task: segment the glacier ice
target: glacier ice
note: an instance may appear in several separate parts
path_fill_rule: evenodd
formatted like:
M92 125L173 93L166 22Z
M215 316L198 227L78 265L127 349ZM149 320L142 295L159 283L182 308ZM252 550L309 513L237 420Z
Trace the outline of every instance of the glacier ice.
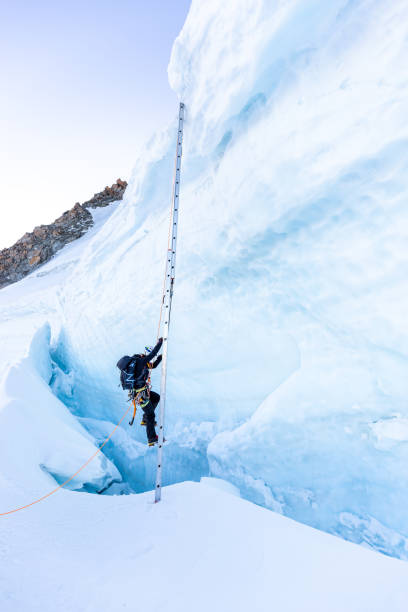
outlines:
M1 383L0 436L0 461L3 478L14 485L12 493L6 496L1 495L2 504L4 513L14 507L28 503L44 494L44 488L51 490L56 483L61 484L73 475L78 469L96 450L92 439L86 431L51 391L48 384L52 375L52 366L49 352L50 330L48 325L44 325L36 333L29 348L28 355L8 369ZM121 483L122 479L115 465L109 461L105 455L100 454L65 486L76 491L102 492L115 483ZM23 491L19 490L17 485L23 487Z
M408 143L407 104L408 6L401 0L386 4L373 0L351 2L239 0L233 3L210 0L204 4L194 0L185 25L174 45L169 68L169 82L186 105L177 273L170 344L166 426L168 483L211 475L228 479L248 498L314 526L401 557L408 558L407 484L407 328ZM11 297L21 321L52 322L56 391L92 436L99 440L123 412L125 396L117 386L116 360L155 341L159 311L175 140L175 123L153 137L136 163L123 203L79 246L56 257L48 276L31 278L0 292L2 312L11 318ZM124 428L105 451L134 491L152 484L155 456L143 447L145 430ZM35 291L35 308L22 294ZM62 279L56 290L47 289L52 279Z

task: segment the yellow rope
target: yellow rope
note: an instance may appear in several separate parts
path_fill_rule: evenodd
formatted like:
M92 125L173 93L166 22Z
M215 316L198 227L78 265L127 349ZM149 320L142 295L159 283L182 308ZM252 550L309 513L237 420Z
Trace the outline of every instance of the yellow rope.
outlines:
M113 430L110 434L92 456L68 479L53 490L39 498L25 505L9 511L0 513L0 516L8 515L29 507L36 504L52 495L62 488L71 481L100 453L102 449L110 439L118 428L126 416L129 411L131 406L129 406Z
M129 406L120 420L111 433L97 450L73 475L60 485L45 495L35 500L30 503L15 509L6 512L0 513L0 516L8 515L29 507L49 497L67 484L93 460L106 444L115 432L128 413L131 406ZM157 341L159 338L161 324L166 282L167 258L172 249L170 248L172 221L172 210L171 208L169 221L168 240L166 258L161 303L159 321L157 333ZM134 417L136 413L136 405L133 403L134 409ZM177 157L175 163L177 162Z

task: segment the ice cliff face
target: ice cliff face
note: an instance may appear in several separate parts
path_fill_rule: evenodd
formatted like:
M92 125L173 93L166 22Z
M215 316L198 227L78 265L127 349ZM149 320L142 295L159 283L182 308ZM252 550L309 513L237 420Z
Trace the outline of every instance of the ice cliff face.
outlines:
M401 557L408 557L407 482L408 437L406 423L408 328L405 312L407 303L408 167L408 82L405 69L408 56L408 6L402 1L322 2L239 0L233 3L193 2L184 28L175 43L169 69L170 83L186 104L177 279L169 353L166 470L167 482L196 477L210 472L233 481L248 498L307 523ZM159 311L175 141L175 126L153 138L137 163L123 202L87 246L59 297L63 321L52 357L75 378L70 407L94 436L101 436L107 421L115 421L123 411L124 394L117 387L116 359L155 341ZM153 456L139 450L144 431L128 429L106 452L135 491L152 483Z

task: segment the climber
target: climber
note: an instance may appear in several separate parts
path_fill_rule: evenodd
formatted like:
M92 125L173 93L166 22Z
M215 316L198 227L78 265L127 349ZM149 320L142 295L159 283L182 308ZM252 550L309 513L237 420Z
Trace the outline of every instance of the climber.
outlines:
M117 366L121 372L120 377L122 388L129 391L129 398L133 401L136 409L136 404L142 408L143 414L141 425L146 425L146 433L149 446L153 446L158 440L155 428L155 410L159 402L160 398L159 394L151 390L150 377L150 370L156 368L160 363L162 359L161 355L153 362L163 343L163 338L160 338L155 347L145 347L145 353L141 354L136 354L131 357L126 355L118 361ZM132 426L135 414L135 412L130 423Z

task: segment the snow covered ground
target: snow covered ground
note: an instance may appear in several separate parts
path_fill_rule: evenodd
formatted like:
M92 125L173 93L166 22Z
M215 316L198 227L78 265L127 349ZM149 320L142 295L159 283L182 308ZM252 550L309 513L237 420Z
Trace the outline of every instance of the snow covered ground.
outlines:
M51 328L57 333L61 325L61 307L60 298L62 286L85 246L116 208L116 203L108 208L93 211L95 225L87 235L64 248L56 257L25 280L2 290L1 294L0 355L0 484L0 499L3 504L22 505L55 487L55 480L60 484L72 475L96 450L93 438L51 390L50 385L56 387L60 379L67 384L66 377L62 377L50 354ZM116 467L104 455L100 455L69 484L72 489L99 492L114 484L122 483L122 478ZM57 388L61 394L64 390L60 384ZM66 393L70 395L69 384ZM12 485L10 490L5 484Z
M154 505L152 493L126 496L99 496L62 491L40 505L0 520L0 607L3 612L41 612L54 609L62 612L140 610L179 612L195 611L280 612L405 612L408 595L408 567L406 563L377 554L258 507L221 490L204 484L185 483L164 489L162 503Z
M408 408L407 240L408 236L408 79L408 5L402 0L322 1L194 1L184 28L175 43L169 69L170 82L186 104L177 279L169 349L165 481L170 484L213 475L232 482L245 498L297 520L393 556L408 560ZM138 571L156 598L159 576L164 577L170 604L178 603L194 589L196 606L223 603L236 583L234 607L249 609L249 591L259 609L299 609L298 593L305 599L300 609L316 610L317 592L328 610L403 610L407 566L305 527L234 498L218 501L217 493L191 484L169 489L168 504L159 509L149 504L150 497L98 495L64 491L27 511L1 519L3 592L17 598L21 575L31 577L32 605L64 600L73 610L85 593L88 609L106 600L113 610L117 589L127 605L149 595L134 585ZM118 387L117 359L155 342L160 304L175 142L175 124L154 136L138 160L123 203L96 212L96 227L28 278L0 291L0 513L45 493L77 468L107 436L126 409L125 395ZM113 493L143 492L153 487L155 451L146 447L144 429L125 422L98 458L70 484L77 491ZM49 600L37 573L42 569L34 554L42 541L49 543L43 567L54 568ZM225 589L215 557L231 554ZM233 576L250 570L247 584ZM156 608L170 609L160 593ZM174 565L169 561L173 550L181 550ZM211 505L221 505L219 523ZM97 569L87 581L86 565ZM26 600L9 600L16 610Z

